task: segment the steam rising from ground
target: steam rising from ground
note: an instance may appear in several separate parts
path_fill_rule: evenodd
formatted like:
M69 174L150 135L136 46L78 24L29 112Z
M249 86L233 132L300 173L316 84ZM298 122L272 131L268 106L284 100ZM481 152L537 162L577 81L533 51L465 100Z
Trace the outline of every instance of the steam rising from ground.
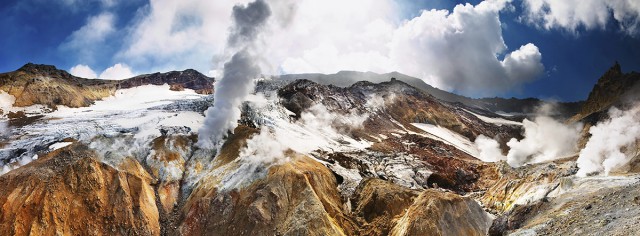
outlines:
M262 127L260 133L247 140L247 146L241 150L238 159L241 163L235 172L222 180L221 190L231 189L239 187L245 183L249 182L254 179L266 174L266 172L270 166L280 164L286 162L289 158L284 155L284 153L288 148L270 132L268 127Z
M334 141L347 137L346 133L354 129L362 128L363 123L369 115L343 114L330 111L322 104L316 104L301 113L301 118L294 122L287 120L268 122L260 128L260 133L253 136L247 140L247 146L241 150L237 161L239 166L234 172L222 180L219 190L226 190L240 187L266 174L268 169L272 166L284 163L289 160L289 155L286 154L287 150L305 154L321 148L327 143L327 139ZM251 96L250 105L254 109L261 109L270 110L269 106L264 104L274 101L267 101L265 96ZM313 135L300 135L302 133Z
M227 44L232 47L241 48L232 57L230 61L224 64L224 71L221 79L216 85L214 97L214 105L207 110L204 125L199 131L198 146L210 149L216 148L220 143L223 137L229 132L233 132L241 115L240 106L251 91L253 85L252 80L258 77L261 72L258 63L259 59L257 55L251 51L257 42L259 35L271 14L271 10L268 4L262 0L258 0L243 6L235 5L232 14L234 21L234 25L229 36Z
M331 112L323 105L319 103L312 106L302 113L299 121L307 127L319 131L330 132L334 134L350 132L349 131L354 128L362 128L362 124L368 117L367 115L347 114L338 114Z
M395 101L396 97L394 93L391 93L385 96L374 94L370 95L365 106L375 111L376 110L383 110L386 106L387 104L391 104Z
M595 173L603 173L607 176L611 171L623 170L626 166L633 158L638 156L638 142L640 139L640 105L636 105L631 110L623 111L614 107L609 110L609 115L610 119L603 121L590 128L589 132L592 136L587 143L584 149L581 150L577 163L579 168L577 176L584 176Z
M538 116L532 121L525 118L523 122L524 134L524 138L520 140L513 138L507 143L509 151L505 158L501 153L498 142L483 136L479 136L475 142L480 152L480 159L493 161L502 160L506 160L509 165L515 167L527 164L544 162L553 160L575 154L578 150L577 143L580 137L580 132L583 126L581 123L569 124L564 124L548 116L553 109L552 106L546 105L538 108Z
M502 155L499 143L493 139L487 137L483 135L479 135L475 140L475 144L478 148L479 152L478 160L479 159L486 162L495 162L503 160L506 160L506 156Z
M524 119L523 126L525 130L524 135L524 139L518 141L514 138L510 140L507 144L510 148L507 158L507 162L512 166L520 166L525 164L549 161L574 154L578 151L577 143L580 137L580 132L582 129L582 124L578 123L576 124L566 125L555 120L547 116L540 116L531 121Z

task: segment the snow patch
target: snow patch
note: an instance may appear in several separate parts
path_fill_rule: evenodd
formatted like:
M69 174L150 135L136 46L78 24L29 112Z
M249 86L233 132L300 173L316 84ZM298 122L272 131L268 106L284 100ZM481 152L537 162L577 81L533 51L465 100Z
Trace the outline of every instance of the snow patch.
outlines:
M522 122L518 122L505 119L501 118L494 118L480 115L467 110L464 110L467 112L475 116L481 120L488 123L495 124L499 126L504 125L513 125L522 126L523 124ZM514 116L512 115L504 115L507 116Z
M439 140L449 144L466 153L474 157L478 157L480 152L474 143L467 138L457 133L443 127L429 124L419 123L410 123L414 126L434 136Z
M56 143L55 143L49 146L49 150L52 151L62 148L63 148L72 144L72 142L58 142Z

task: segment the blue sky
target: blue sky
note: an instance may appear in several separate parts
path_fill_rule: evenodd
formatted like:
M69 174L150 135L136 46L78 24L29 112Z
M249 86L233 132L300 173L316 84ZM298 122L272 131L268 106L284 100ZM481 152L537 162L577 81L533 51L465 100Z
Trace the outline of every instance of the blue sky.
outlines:
M407 0L341 1L309 1L295 3L298 10L289 25L277 24L283 14L277 5L273 5L273 19L262 47L256 50L265 54L264 74L311 72L335 73L340 70L368 70L382 73L396 71L423 78L432 85L470 96L536 97L566 101L584 100L598 78L617 60L625 71L640 71L640 36L638 28L640 5L631 0L623 6L611 4L606 0L592 6L584 6L586 11L567 12L555 11L557 2L538 8L527 1L491 1L482 4L472 0L464 8L465 1L411 1ZM107 78L117 78L134 74L192 68L215 76L228 56L226 38L233 1L190 0L177 3L169 1L75 0L11 0L0 6L0 25L4 33L0 40L0 72L13 71L28 62L51 64L66 70L76 67L75 73ZM625 16L616 20L614 13Z

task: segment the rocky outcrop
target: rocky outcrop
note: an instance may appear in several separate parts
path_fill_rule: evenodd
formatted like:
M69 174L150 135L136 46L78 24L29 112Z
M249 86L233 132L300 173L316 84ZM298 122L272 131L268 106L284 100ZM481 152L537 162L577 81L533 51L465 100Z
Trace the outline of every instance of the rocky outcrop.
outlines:
M606 110L613 105L617 106L622 105L628 101L637 101L639 97L638 92L640 89L640 73L635 72L623 73L620 66L617 62L603 75L602 75L594 86L587 99L582 106L579 113L572 117L569 121L579 121L589 116ZM595 123L597 119L589 122Z
M186 235L334 235L354 234L355 226L342 212L342 205L337 191L335 178L327 168L307 157L300 156L284 164L271 167L268 172L267 176L254 182L248 186L239 189L223 190L216 188L208 188L203 184L195 188L184 211L185 216L179 232Z
M391 235L486 235L493 219L472 199L463 197L452 193L442 192L435 190L425 190L416 199L414 203L398 221L396 225L391 231Z
M357 234L362 235L486 235L493 219L473 199L462 197L453 193L430 189L418 191L396 185L380 179L367 179L361 183L353 197L354 214L362 225L362 230Z
M160 235L160 228L154 192L150 184L151 178L135 161L129 171L120 171L95 159L96 153L81 145L76 144L54 151L23 167L0 176L0 183L3 187L0 193L0 234L5 235Z
M351 200L351 204L353 208L353 214L359 221L362 226L361 235L389 235L391 229L397 221L413 203L415 198L420 194L420 191L414 190L391 183L380 179L371 178L363 180L356 190Z

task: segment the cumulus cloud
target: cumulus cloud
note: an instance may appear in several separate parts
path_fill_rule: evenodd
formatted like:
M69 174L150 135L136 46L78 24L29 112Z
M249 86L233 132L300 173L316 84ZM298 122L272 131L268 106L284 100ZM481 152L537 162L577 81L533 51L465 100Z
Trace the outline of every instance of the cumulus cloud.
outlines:
M128 65L122 63L118 63L114 65L105 69L98 75L89 65L79 64L71 68L69 71L70 74L83 78L87 78L89 79L96 78L108 80L118 80L127 79L135 76L131 69Z
M542 54L534 44L527 44L509 53L502 37L502 28L498 13L508 6L508 1L485 1L475 6L470 4L456 6L451 12L447 10L434 10L424 11L417 17L400 23L392 17L399 7L390 1L377 1L373 4L363 4L366 8L348 5L341 8L350 10L341 16L341 11L326 11L314 1L302 1L292 27L286 33L278 34L268 41L273 46L272 61L281 61L278 71L286 73L308 73L313 72L334 73L340 70L353 70L383 72L397 71L421 78L434 86L449 90L454 90L471 95L485 95L507 90L538 78L545 71L541 61ZM292 40L298 42L295 47L284 44Z
M118 63L114 65L113 66L106 69L100 74L98 78L102 79L113 80L120 80L130 78L134 76L134 74L129 67L125 64Z
M589 132L591 136L584 149L581 150L577 163L579 168L577 176L584 176L596 173L601 173L608 175L610 172L619 170L623 171L627 164L635 157L639 156L638 142L640 139L640 107L638 105L629 110L623 111L614 107L609 110L609 119L600 122L596 125L590 128Z
M223 52L232 22L232 9L235 4L247 4L247 0L218 1L200 0L186 1L159 0L151 1L140 10L140 15L130 25L129 33L122 48L115 55L116 59L124 61L133 66L156 70L170 70L192 68L200 69L205 71L211 69L211 58Z
M98 78L97 74L87 65L79 64L70 69L69 72L71 74L78 77L87 78L91 79L94 78Z
M398 29L391 44L391 59L397 65L398 71L423 78L432 85L449 90L454 90L471 95L482 95L503 91L533 80L542 74L544 69L541 63L541 54L536 46L532 44L527 44L508 54L501 60L496 56L506 52L507 48L502 37L502 31L499 13L506 5L506 1L485 1L475 6L469 4L456 6L452 12L445 10L437 10L423 11L421 15L407 22Z
M502 30L499 12L509 8L510 0L494 0L484 1L476 5L466 4L457 5L453 10L429 10L412 19L402 19L401 6L395 0L313 0L293 1L289 0L272 3L273 19L263 25L266 33L256 41L264 58L257 62L264 74L303 73L311 72L332 73L342 70L371 71L381 73L396 71L425 79L430 84L448 90L454 90L469 95L486 95L507 90L538 78L544 69L541 63L541 53L534 44L516 45L512 51L508 49L502 37ZM171 70L193 68L203 71L211 70L213 75L220 75L225 63L238 50L226 40L241 29L232 27L233 21L232 9L235 4L247 4L246 0L215 2L205 0L181 1L159 0L150 2L139 10L139 15L129 23L130 27L121 30L127 35L121 48L116 51L113 60L126 63L139 71Z
M591 30L592 29L605 29L608 23L613 20L617 23L623 32L632 35L638 35L640 28L640 2L636 0L605 0L593 1L571 0L556 1L552 0L525 0L523 3L525 10L524 20L529 23L545 29L564 29L576 34L581 29Z

